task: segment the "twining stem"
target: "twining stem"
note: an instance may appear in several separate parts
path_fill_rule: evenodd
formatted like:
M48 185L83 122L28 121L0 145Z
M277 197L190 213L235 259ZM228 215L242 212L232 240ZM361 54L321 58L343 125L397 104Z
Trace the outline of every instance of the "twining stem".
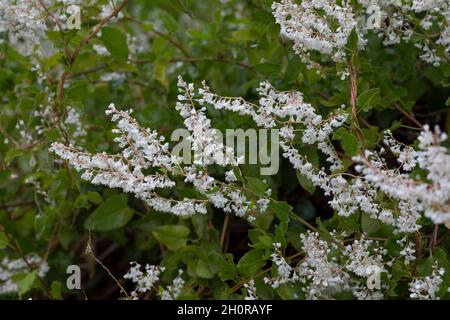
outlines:
M86 255L90 255L108 274L110 276L120 289L121 293L125 294L125 295L127 299L131 299L127 292L123 287L120 282L111 272L94 254L92 249L91 242L91 234L89 230L89 233L88 242L85 251Z
M229 214L226 214L225 216L223 225L220 238L220 245L223 250L224 246L226 236L229 223L229 218L230 220Z
M423 125L410 113L405 110L397 103L395 104L395 108L399 111L413 123L418 127L416 128L422 129Z
M356 84L357 76L357 71L353 61L354 56L352 56L349 61L348 64L350 76L350 99L351 109L354 121L354 123L356 131L356 135L361 144L361 149L363 145L363 137L359 122L357 110L357 106L356 104L358 92L357 91L357 82Z

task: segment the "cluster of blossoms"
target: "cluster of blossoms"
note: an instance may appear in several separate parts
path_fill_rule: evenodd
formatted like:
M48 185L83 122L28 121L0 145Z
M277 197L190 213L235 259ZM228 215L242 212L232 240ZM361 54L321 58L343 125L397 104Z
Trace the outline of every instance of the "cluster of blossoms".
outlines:
M87 133L81 121L81 115L78 110L71 106L67 106L65 114L63 115L56 111L54 107L52 107L53 103L53 95L48 95L48 104L39 106L34 112L35 119L39 119L40 123L33 129L39 138L48 130L54 127L55 123L59 126L62 131L66 132L71 143L75 143L79 139L85 137Z
M145 271L141 271L141 265L135 262L130 263L131 266L129 270L123 277L124 279L128 279L136 284L136 288L131 293L131 299L138 299L140 294L146 293L150 293L154 289L156 285L160 280L160 274L165 271L164 267L146 264ZM179 270L177 275L170 285L169 285L162 291L161 296L161 300L172 300L176 299L180 295L183 288L185 282L182 277L183 270Z
M255 285L255 281L253 280L251 280L244 284L244 285L247 295L245 298L245 300L257 300L258 298L258 294L257 296Z
M447 139L447 135L441 132L437 126L433 132L426 124L418 137L418 151L409 146L403 146L395 140L389 131L384 141L393 153L397 155L400 168L392 169L387 168L386 162L379 155L384 152L383 148L379 153L372 151L366 151L365 156L358 156L353 159L360 163L356 168L362 175L367 183L384 192L388 196L399 201L398 207L401 214L397 221L391 220L401 232L413 232L419 230L415 220L420 218L420 212L424 212L425 216L431 219L435 224L450 223L450 208L449 204L450 194L450 155L447 148L441 145ZM409 173L417 167L427 172L426 177L415 176ZM392 216L387 209L383 211L383 219Z
M174 279L171 284L164 289L161 295L161 299L164 300L173 300L177 299L180 295L182 290L185 283L185 282L182 277L183 271L184 270L178 270L178 274Z
M300 284L306 299L334 299L339 293L349 292L357 299L361 300L374 299L383 299L389 288L390 269L397 258L389 257L386 249L376 241L367 239L363 236L358 240L354 240L348 245L335 232L331 233L334 241L330 242L320 239L319 234L314 232L308 232L300 235L304 257L295 267L290 266L282 254L280 244L274 243L274 252L271 257L274 264L275 276L264 278L265 282L275 288L282 284ZM428 299L435 299L440 286L442 282L443 268L437 269L437 266L431 275L423 279L415 278L409 283L411 298ZM382 280L381 274L387 274L387 281Z
M117 125L116 133L121 134L115 139L123 150L121 154L112 156L104 154L92 155L58 143L53 144L51 150L74 166L79 171L84 171L82 177L92 183L121 188L125 191L133 193L158 211L169 212L179 215L205 214L206 210L205 204L210 201L216 208L252 219L250 214L250 202L245 193L237 188L233 171L226 173L226 182L219 181L208 174L208 166L215 164L237 168L239 161L231 149L215 139L211 132L211 122L205 115L205 104L215 108L229 110L252 117L257 125L263 128L280 127L280 145L284 156L292 163L293 167L332 198L328 203L342 216L348 216L360 210L385 223L393 225L399 233L413 233L420 228L419 221L421 211L436 223L450 222L448 206L450 180L449 155L447 149L439 144L446 140L446 135L437 131L431 132L426 125L419 137L419 151L399 145L388 131L385 142L398 157L402 170L388 168L377 152L368 150L353 159L358 164L355 169L362 174L346 180L346 173L332 173L343 166L330 140L330 135L347 121L348 114L341 109L324 120L309 103L305 103L301 93L295 91L279 92L266 82L262 83L258 91L261 97L257 106L240 98L222 97L215 94L205 85L195 94L193 85L179 80L180 93L176 107L184 119L184 124L191 134L189 138L194 156L194 164L184 166L181 158L170 154L168 144L152 130L141 128L128 112L118 111L112 104L106 112ZM156 188L173 188L176 184L171 175L182 176L208 199L164 199L156 193ZM301 131L301 140L304 145L316 144L330 163L329 170L316 168L297 150L294 140ZM377 198L380 190L388 197L398 201L396 211L384 206ZM416 167L428 171L426 179L432 183L411 178L407 172ZM268 200L264 198L256 201L262 212L267 208ZM149 175L143 175L142 170L151 168L161 170Z
M374 14L376 14L377 25L372 28L377 35L383 38L383 44L387 46L397 44L403 41L410 42L414 34L418 34L420 39L413 45L422 51L420 59L435 66L439 66L441 62L449 59L450 47L450 6L448 1L444 0L410 0L406 1L398 0L394 1L386 0L358 0L366 8L374 8ZM443 54L438 54L440 45L443 49Z
M311 55L313 51L330 56L334 62L343 62L346 57L345 47L354 29L359 39L358 46L363 49L367 41L366 36L369 30L373 30L378 36L383 37L383 45L389 45L396 44L402 41L409 42L415 31L424 33L423 41L414 44L422 51L421 59L436 66L440 65L442 58L448 60L450 48L449 30L450 26L449 19L450 15L448 1L442 0L413 0L409 1L395 0L358 0L358 4L350 1L322 0L303 0L298 4L291 0L284 0L279 3L273 3L273 13L277 22L281 27L281 35L292 41L294 50L309 67L320 70L320 66ZM438 46L443 46L444 52L443 58L438 55Z
M297 150L293 141L301 130L301 141L305 144L317 144L318 148L324 153L331 164L329 168L331 172L342 168L341 162L329 140L329 136L347 120L348 115L343 110L325 119L316 113L313 107L303 101L301 92L277 92L268 83L263 83L258 91L261 96L258 106L238 98L222 97L212 93L205 84L202 92L204 101L216 108L230 110L243 115L250 115L258 126L269 128L280 124L280 146L283 151L283 156L289 160L296 169L316 186L322 188L326 195L331 195L330 205L342 216L348 216L360 210L383 222L394 226L399 233L413 233L421 227L418 223L421 211L436 224L440 224L450 222L449 208L450 190L450 156L446 147L441 145L448 137L436 127L433 133L428 126L424 127L418 138L419 142L417 151L409 146L403 146L396 142L391 133L386 131L385 143L398 158L401 168L389 169L384 160L378 156L386 150L381 149L379 153L366 149L364 154L353 158L358 165L354 168L362 174L347 180L345 173L328 174L324 168L315 168L311 162ZM390 208L383 207L383 203L375 200L380 190L387 196L398 201L397 208L398 214L394 214ZM409 172L416 167L427 171L427 177L410 177Z
M37 46L39 47L47 29L45 22L43 8L39 5L37 1L23 0L2 0L0 3L0 32L6 33L10 45L23 55L28 55L33 54Z
M129 279L136 284L136 288L131 293L132 298L137 299L138 297L138 293L143 293L150 292L154 288L155 284L159 281L159 277L160 273L164 271L164 267L162 267L146 264L144 273L141 270L141 265L135 262L130 263L131 266L129 270L123 277L125 279Z
M32 271L30 268L36 270L39 277L44 277L49 269L49 265L38 256L33 254L26 257L22 259L10 259L6 256L0 263L0 295L7 294L16 294L18 291L18 287L16 283L13 279L16 275L22 274L26 274Z
M0 3L0 32L5 34L10 45L22 55L29 56L34 53L41 57L47 57L55 53L55 49L46 38L46 32L52 30L51 25L58 31L63 31L73 28L68 19L81 12L80 4L87 8L96 2L91 0L81 2L77 0L2 0ZM109 1L100 8L100 12L97 18L103 19L109 16L115 9L113 3ZM130 39L134 44L133 51L139 50L135 39ZM113 17L112 20L122 18L123 14L120 12L118 17Z
M367 286L368 279L376 273L386 273L389 280L389 272L395 259L403 259L404 265L416 260L415 247L410 237L421 228L422 214L436 224L450 223L450 156L444 143L448 137L437 128L432 131L427 125L421 130L416 148L398 143L388 130L383 142L397 158L398 165L393 168L382 156L387 150L361 150L360 155L353 158L357 175L339 171L345 168L331 141L332 133L345 124L349 116L343 107L324 118L311 104L304 101L302 93L297 91L277 91L269 82L262 82L257 90L259 101L255 104L238 97L224 97L213 93L205 82L197 92L193 85L179 78L176 108L179 112L189 133L189 156L193 155L193 162L186 163L183 158L173 153L165 139L153 130L141 127L132 116L132 110L120 111L112 103L105 112L116 125L114 132L121 152L115 155L86 153L69 144L53 143L50 150L83 174L82 178L95 184L121 189L144 201L156 211L182 216L207 213L207 203L226 212L253 221L256 212L264 213L269 205L270 190L266 190L267 197L256 197L240 186L237 176L242 159L235 156L234 150L216 139L211 121L206 115L206 107L235 112L252 118L259 128L280 130L282 154L301 175L323 190L325 196L330 197L329 205L343 218L361 212L392 227L398 244L403 247L399 257L391 258L380 244L364 237L349 243L332 234L336 241L330 243L319 238L319 234L310 232L300 235L305 258L293 268L283 256L280 244L274 244L274 252L271 256L277 276L264 278L265 283L274 288L287 284L301 284L305 297L309 299L333 298L337 293L350 292L356 299L382 299L389 288L387 282ZM358 34L360 47L364 48L367 26L361 24L365 16L357 15L349 1L322 0L318 1L303 0L300 4L286 0L273 5L275 18L281 26L281 34L294 41L294 49L306 63L316 67L311 56L312 50L331 56L335 63L343 62L346 58L345 47L353 30ZM379 6L381 19L376 33L383 34L386 45L409 40L413 33L413 25L409 18L411 12L424 13L419 26L425 30L440 29L439 39L433 43L429 40L421 47L425 53L420 58L436 65L441 61L432 45L443 45L448 55L448 20L442 20L442 16L448 15L448 3L444 1L389 1L361 0L357 3L362 7ZM131 293L133 298L152 289L164 268L147 265L143 273L139 264L134 264L124 277L136 283L136 289ZM442 271L437 269L431 276L410 282L411 298L435 298L442 280ZM193 186L199 196L195 198L174 199L161 196L159 189L174 189L179 178ZM298 150L299 143L305 146L315 145L324 155L329 166L318 168ZM180 273L162 293L162 299L176 299L185 283ZM212 166L221 167L225 172L223 181L212 175L208 169ZM249 299L257 298L254 281L244 284ZM76 126L81 133L78 115L69 113L66 123ZM103 47L95 47L99 54L106 53Z
M434 265L432 274L423 278L415 278L409 285L410 294L410 298L414 299L427 300L432 300L439 299L437 294L443 281L442 277L445 273L445 268L440 268L436 265Z
M356 28L358 21L348 1L342 1L341 6L334 0L323 1L305 0L298 4L291 0L284 0L280 3L273 3L272 7L276 21L281 27L281 35L293 41L293 49L310 68L319 67L311 58L311 51L316 51L330 56L334 62L341 62L346 58L345 47L352 30ZM363 39L362 34L360 33L358 38ZM359 45L363 46L365 42L361 41Z
M187 140L191 143L194 160L192 164L186 165L183 161L183 157L171 154L168 143L154 131L140 126L131 116L131 111L119 111L111 103L106 112L116 124L116 128L113 132L119 135L114 139L122 149L122 153L115 155L83 153L72 146L66 146L60 143L53 143L50 150L69 162L77 171L83 171L82 178L96 184L105 185L112 188L120 188L127 192L132 193L144 201L155 210L185 216L196 214L205 214L207 210L206 206L208 202L227 213L232 213L238 216L253 220L255 211L264 212L268 206L268 200L262 196L256 199L252 207L249 197L236 182L236 178L232 170L237 168L240 162L234 155L234 150L220 142L211 133L211 122L206 116L204 107L196 107L205 101L201 98L196 98L193 85L185 83L180 77L179 84L180 93L176 107L184 119L184 123L190 134ZM176 185L173 177L182 177L186 183L191 183L198 192L203 195L203 199L180 199L164 198L157 193L157 189L172 188ZM224 183L208 174L208 169L210 165L231 166L231 170L226 172ZM143 174L144 170L151 170L151 174Z
M295 137L295 130L300 128L303 132L302 138L302 142L308 145L317 144L318 148L327 156L327 161L331 163L330 170L334 171L342 168L342 164L334 148L330 142L330 135L347 120L348 115L342 111L330 116L328 119L323 119L310 104L304 101L302 93L297 91L292 91L280 92L274 89L272 85L267 82L262 82L257 90L260 96L259 105L244 101L242 98L222 97L211 92L207 85L203 82L203 88L199 92L202 96L204 101L218 110L224 109L239 113L241 115L248 115L252 117L257 126L270 129L276 127L277 123L281 123L280 133L282 140L280 145L285 153L296 153L292 149L292 144Z

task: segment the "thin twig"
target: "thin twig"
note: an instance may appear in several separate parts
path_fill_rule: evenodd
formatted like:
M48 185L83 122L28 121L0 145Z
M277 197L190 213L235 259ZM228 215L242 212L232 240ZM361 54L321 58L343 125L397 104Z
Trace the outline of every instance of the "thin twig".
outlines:
M223 250L224 246L225 236L226 236L229 222L229 214L226 214L225 216L223 225L220 238L220 246Z
M91 256L108 274L114 281L120 289L121 293L125 294L125 295L129 300L131 298L118 280L104 264L94 255L91 244L91 234L89 230L89 232L88 242L85 251L86 254Z
M405 116L412 122L420 129L422 129L423 125L411 114L402 108L402 106L397 103L393 106Z

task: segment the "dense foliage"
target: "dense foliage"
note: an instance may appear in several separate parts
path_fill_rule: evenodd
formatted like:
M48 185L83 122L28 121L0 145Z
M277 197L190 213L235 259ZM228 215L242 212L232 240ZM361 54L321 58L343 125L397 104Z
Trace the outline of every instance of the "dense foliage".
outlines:
M224 0L218 1L0 0L0 298L69 299L442 299L450 299L450 155L448 151L450 51L449 4L447 0L322 0L318 1ZM209 130L215 128L224 134L227 129L278 129L279 169L275 174L263 174L267 164L249 164L235 155L233 149L215 140ZM195 159L190 164L173 155L172 132L185 127ZM81 289L66 286L67 268L73 264L81 267Z

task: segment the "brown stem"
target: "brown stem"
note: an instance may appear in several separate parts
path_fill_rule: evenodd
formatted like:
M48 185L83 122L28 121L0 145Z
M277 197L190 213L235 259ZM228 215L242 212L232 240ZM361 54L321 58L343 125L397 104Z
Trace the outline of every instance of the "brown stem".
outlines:
M97 258L93 252L91 244L91 235L89 230L89 236L87 245L85 250L86 254L91 256L108 274L110 276L120 289L121 293L125 295L127 299L131 299L127 292L121 284L119 280L115 277L107 267Z
M353 55L348 64L350 76L350 101L352 113L356 130L356 135L361 144L361 149L363 145L363 136L360 128L358 116L356 103L357 99L357 85L356 81L357 77L357 71L355 65L354 67L353 59Z
M395 108L399 111L413 123L419 128L421 129L423 126L414 116L402 108L402 106L397 103L395 104Z
M225 217L221 233L220 240L220 245L223 250L224 246L225 236L226 236L229 222L229 214L226 214Z
M18 202L6 204L0 205L0 209L5 209L15 207L25 206L34 205L34 201L25 201L21 202Z

